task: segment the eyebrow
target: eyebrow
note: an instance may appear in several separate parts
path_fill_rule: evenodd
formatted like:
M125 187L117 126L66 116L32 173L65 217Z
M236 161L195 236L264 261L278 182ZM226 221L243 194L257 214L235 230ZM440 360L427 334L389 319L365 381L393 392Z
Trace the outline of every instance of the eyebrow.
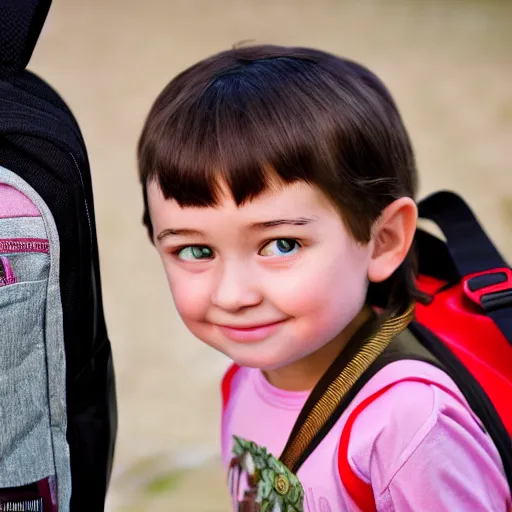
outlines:
M194 235L198 236L204 236L204 233L198 230L188 229L174 229L170 228L164 230L158 234L157 238L158 242L167 237L174 236L190 236Z
M307 225L317 221L318 219L302 217L299 218L279 219L254 223L249 226L252 229L263 230L285 225L300 226ZM176 236L205 236L205 233L201 231L193 229L178 229L168 228L159 233L156 240L160 241L167 237Z
M301 226L313 223L318 220L313 218L299 217L300 218L282 219L278 219L269 221L254 223L250 227L254 229L262 229L260 230L269 229L278 226L286 225Z

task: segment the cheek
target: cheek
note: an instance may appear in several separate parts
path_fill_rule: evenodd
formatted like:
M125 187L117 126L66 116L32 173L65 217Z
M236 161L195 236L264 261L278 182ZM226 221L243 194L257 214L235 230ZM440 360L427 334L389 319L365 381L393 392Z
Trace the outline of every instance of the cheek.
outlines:
M208 309L209 301L208 287L201 275L194 276L189 273L181 272L179 268L171 270L167 267L166 271L168 281L173 299L178 312L186 324L190 322L199 322L203 320Z
M316 317L325 321L326 317L335 318L345 312L355 316L365 298L368 284L367 273L370 259L368 253L364 248L355 247L350 250L327 257L323 254L316 257L305 260L291 272L281 275L278 282L274 285L276 301L286 313L297 318L307 316Z
M344 258L341 264L339 260L327 261L314 271L298 273L283 300L286 307L286 313L296 318L296 347L300 346L302 351L309 352L320 347L343 331L356 316L364 304L368 286L367 275L367 260L364 253L353 259Z

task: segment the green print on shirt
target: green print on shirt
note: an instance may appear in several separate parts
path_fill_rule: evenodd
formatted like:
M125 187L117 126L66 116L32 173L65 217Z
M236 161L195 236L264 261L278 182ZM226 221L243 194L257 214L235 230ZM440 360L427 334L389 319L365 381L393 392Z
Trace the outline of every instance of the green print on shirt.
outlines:
M245 493L243 501L239 505L239 510L250 512L303 512L304 492L299 479L281 462L267 452L266 448L259 446L252 442L233 435L233 452L234 458L231 464L230 475L230 482L234 482L234 472L243 472L247 475L249 488ZM230 490L233 496L238 496L238 486L232 484Z

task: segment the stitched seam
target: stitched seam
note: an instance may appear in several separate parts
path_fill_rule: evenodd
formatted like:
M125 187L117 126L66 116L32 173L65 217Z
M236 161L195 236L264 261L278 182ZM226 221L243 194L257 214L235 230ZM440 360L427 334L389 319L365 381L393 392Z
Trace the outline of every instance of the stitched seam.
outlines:
M407 461L413 454L433 428L437 423L439 416L439 410L437 410L435 417L435 421L433 421L432 416L438 405L437 387L430 385L427 386L432 390L432 393L434 398L431 412L413 436L409 444L404 448L399 457L402 457L402 454L408 450L412 443L416 442L417 446L416 447L401 464L396 470L390 478L388 483L383 488L383 492L387 489L396 475ZM371 479L358 465L354 459L353 454L349 459L349 463L353 470L359 478L367 484L371 484ZM429 429L425 431L420 440L416 439L417 435L428 422L432 422ZM370 466L371 466L373 455L373 448L370 457ZM407 382L396 384L395 389L402 384L407 384ZM377 441L380 434L378 434L374 443ZM357 419L354 425L354 430L357 423ZM370 410L371 406L365 410Z
M443 408L439 406L439 390L435 386L431 385L429 386L433 393L434 398L433 411L435 411L435 421L432 421L432 412L427 419L418 430L409 444L405 448L400 455L400 459L404 452L408 451L411 445L415 443L415 447L402 462L399 466L393 473L388 482L383 488L383 491L388 490L394 479L416 452L437 424ZM420 439L416 439L418 433L429 421L432 422L430 426L423 434Z

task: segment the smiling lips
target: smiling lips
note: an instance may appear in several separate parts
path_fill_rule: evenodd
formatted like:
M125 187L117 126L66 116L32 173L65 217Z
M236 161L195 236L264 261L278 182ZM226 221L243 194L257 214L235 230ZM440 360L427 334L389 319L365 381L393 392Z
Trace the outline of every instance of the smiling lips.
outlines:
M225 336L238 343L249 343L263 340L276 332L285 321L284 319L273 323L244 327L221 325L218 326Z

